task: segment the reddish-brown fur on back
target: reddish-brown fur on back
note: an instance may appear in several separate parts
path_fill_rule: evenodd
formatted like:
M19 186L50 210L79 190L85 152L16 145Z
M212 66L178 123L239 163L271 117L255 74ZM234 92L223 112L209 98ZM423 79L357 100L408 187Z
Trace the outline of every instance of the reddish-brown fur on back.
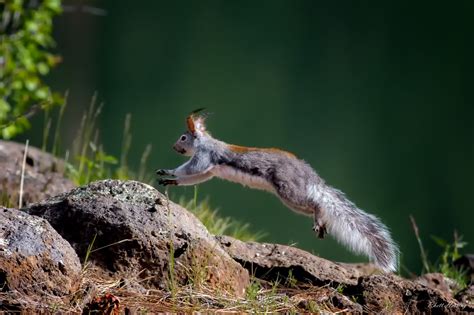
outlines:
M292 158L296 158L296 156L292 153L282 150L275 148L265 148L247 147L235 145L228 145L229 149L234 152L239 153L245 153L253 151L260 151L272 153L276 153L283 154L287 156Z

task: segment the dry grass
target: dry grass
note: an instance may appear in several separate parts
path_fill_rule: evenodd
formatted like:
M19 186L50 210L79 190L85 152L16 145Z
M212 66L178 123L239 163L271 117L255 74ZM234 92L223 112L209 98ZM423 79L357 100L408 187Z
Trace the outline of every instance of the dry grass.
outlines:
M190 313L194 312L217 313L321 313L338 313L348 311L339 309L332 304L331 297L338 293L335 289L328 286L318 287L305 285L299 287L289 288L277 283L272 283L253 278L245 297L237 297L224 294L213 289L202 285L197 289L191 285L179 286L173 296L170 291L155 289L145 290L139 286L141 281L139 275L126 279L112 279L97 268L91 267L84 270L78 290L70 296L63 299L51 299L55 302L48 305L32 302L26 295L22 298L16 297L17 302L28 302L28 311L23 306L21 313L38 312L45 314L82 314L90 302L107 296L112 297L117 303L118 308L113 308L113 303L105 303L110 307L107 313L106 307L100 310L96 309L89 310L89 314L145 314L168 313ZM0 298L4 297L0 292Z
M19 208L20 210L23 206L23 196L24 178L25 170L27 154L28 150L29 142L28 138L26 141L23 158L21 172L20 184L19 203Z
M126 279L111 279L96 269L91 267L84 271L81 287L74 295L72 304L68 307L61 307L56 310L80 313L87 303L96 298L111 294L119 301L119 314L130 312L134 314L175 313L208 312L249 313L277 313L326 312L335 313L343 311L333 306L329 297L337 293L334 288L328 287L302 286L291 288L286 287L277 283L272 283L253 278L245 297L236 297L215 290L215 289L202 284L197 288L191 284L177 287L172 295L171 291L155 289L138 289L140 282L145 280L139 279L139 275Z

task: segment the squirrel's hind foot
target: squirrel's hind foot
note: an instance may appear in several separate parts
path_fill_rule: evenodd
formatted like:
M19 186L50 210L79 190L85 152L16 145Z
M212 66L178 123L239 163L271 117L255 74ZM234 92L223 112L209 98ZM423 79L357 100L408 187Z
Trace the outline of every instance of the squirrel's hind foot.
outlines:
M313 230L316 234L319 239L324 239L327 232L325 225L320 223L315 223L312 228Z

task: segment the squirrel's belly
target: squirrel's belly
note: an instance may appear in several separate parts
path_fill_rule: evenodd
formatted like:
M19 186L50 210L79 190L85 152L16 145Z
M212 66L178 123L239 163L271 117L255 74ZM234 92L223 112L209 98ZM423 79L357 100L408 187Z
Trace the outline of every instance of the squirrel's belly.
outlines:
M274 188L265 178L249 174L234 168L230 166L224 165L219 165L214 168L211 172L217 177L230 181L242 184L242 185L250 187L256 189L266 190L267 191L274 192Z

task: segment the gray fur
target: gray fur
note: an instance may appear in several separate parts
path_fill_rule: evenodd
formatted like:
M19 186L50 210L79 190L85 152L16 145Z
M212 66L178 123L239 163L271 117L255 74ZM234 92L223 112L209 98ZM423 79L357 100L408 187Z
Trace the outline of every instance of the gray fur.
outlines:
M252 150L245 152L232 151L232 146L213 138L206 131L193 133L186 132L185 142L181 136L173 147L180 153L192 156L188 162L173 170L160 170L158 174L163 175L175 176L172 182L177 185L191 185L208 180L215 176L233 181L256 188L268 190L278 196L283 203L291 209L299 213L314 216L314 229L320 238L324 237L326 230L338 240L355 252L365 254L385 271L396 271L398 262L398 249L387 229L378 218L362 211L346 198L343 193L327 185L306 162L283 152L278 151ZM161 184L170 184L170 180L162 180Z

